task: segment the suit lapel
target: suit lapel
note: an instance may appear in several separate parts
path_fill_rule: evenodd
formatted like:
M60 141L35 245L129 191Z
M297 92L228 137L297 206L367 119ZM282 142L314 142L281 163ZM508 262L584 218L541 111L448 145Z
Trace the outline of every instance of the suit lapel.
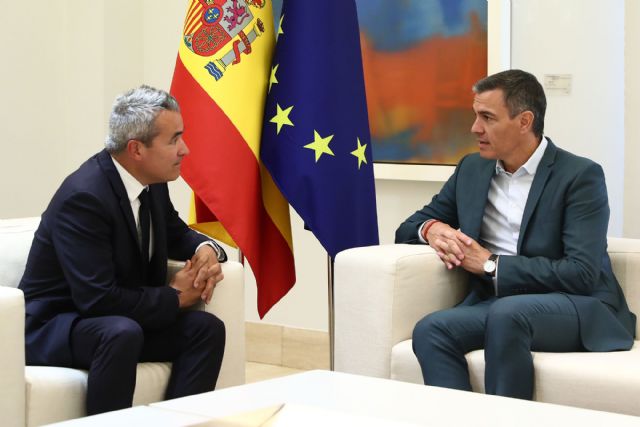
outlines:
M461 230L470 237L476 240L479 238L483 218L488 196L491 180L495 173L495 169L496 165L495 161L488 161L479 171L477 176L473 178L473 185L470 192L463 197L468 201L463 207L470 216L468 221L466 221L466 226L461 222ZM459 217L463 218L465 216L462 212Z
M119 200L119 205L127 224L127 227L134 241L138 244L138 234L130 202L123 183L110 155L106 150L102 150L97 156L98 162L105 175L108 179L115 194Z
M155 185L150 185L149 197L150 199L150 210L153 233L153 254L150 263L150 284L164 284L164 280L166 275L166 263L167 255L166 251L167 245L166 227L165 218L163 214L162 204L163 200L162 195L157 189Z
M548 145L538 167L529 192L522 219L517 247L517 252L520 253L523 237L524 236L531 217L537 206L541 195L547 183L551 173L553 164L555 160L557 149L548 137Z

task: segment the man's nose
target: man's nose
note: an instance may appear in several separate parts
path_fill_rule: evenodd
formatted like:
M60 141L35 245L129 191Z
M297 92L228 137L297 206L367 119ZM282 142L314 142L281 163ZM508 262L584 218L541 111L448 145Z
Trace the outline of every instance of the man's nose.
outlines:
M191 152L190 151L185 141L181 138L179 142L180 145L179 148L178 154L181 156L185 156L189 154Z
M471 132L475 134L479 134L483 133L483 130L481 125L479 122L478 118L476 118L473 123L470 130L471 130Z

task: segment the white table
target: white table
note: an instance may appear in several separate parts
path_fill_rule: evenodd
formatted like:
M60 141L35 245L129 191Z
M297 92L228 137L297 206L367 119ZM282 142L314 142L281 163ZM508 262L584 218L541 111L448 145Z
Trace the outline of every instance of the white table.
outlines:
M227 388L208 393L153 404L148 408L176 416L196 416L200 419L216 419L253 411L260 408L284 406L281 415L286 415L287 423L275 422L275 426L292 426L297 424L290 419L296 418L305 425L419 425L475 426L525 426L537 427L577 425L581 427L598 426L640 426L640 417L636 417L570 407L486 395L328 371L310 371L303 373L245 385ZM60 424L70 427L92 426L101 425L92 420L111 415L107 414ZM121 421L111 424L120 427L136 424L123 417ZM195 420L182 422L178 419L175 425L193 425ZM127 410L123 410L118 412L126 415ZM144 425L161 425L149 422Z
M191 426L205 423L210 421L210 417L165 410L148 406L137 406L132 408L110 412L98 415L75 419L53 424L49 424L49 426L72 427L125 427L129 426L152 427L164 427Z

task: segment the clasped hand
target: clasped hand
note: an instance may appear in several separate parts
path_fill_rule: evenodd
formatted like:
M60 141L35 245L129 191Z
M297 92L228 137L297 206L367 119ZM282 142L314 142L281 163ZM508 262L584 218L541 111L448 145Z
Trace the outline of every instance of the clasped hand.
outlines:
M203 245L194 255L191 260L187 260L185 265L175 276L170 285L174 288L179 291L180 307L188 307L201 300L208 304L213 296L213 291L217 283L224 278L221 267L217 259L217 255L213 249L207 245Z
M474 274L481 274L484 272L483 267L484 262L488 259L491 253L477 242L460 231L454 229L445 223L437 222L430 227L425 238L449 270L457 267L461 267Z

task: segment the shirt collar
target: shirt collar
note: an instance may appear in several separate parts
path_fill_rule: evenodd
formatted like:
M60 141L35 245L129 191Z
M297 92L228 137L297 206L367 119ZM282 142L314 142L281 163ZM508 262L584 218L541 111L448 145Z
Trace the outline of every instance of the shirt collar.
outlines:
M112 156L112 160L117 170L124 185L130 203L138 198L143 189L148 189L148 187L142 184L134 177Z
M538 167L546 149L548 144L547 138L543 136L540 143L534 152L527 161L519 168L512 174L516 176L526 174L535 175ZM496 174L507 173L503 166L502 160L497 160L496 165Z

